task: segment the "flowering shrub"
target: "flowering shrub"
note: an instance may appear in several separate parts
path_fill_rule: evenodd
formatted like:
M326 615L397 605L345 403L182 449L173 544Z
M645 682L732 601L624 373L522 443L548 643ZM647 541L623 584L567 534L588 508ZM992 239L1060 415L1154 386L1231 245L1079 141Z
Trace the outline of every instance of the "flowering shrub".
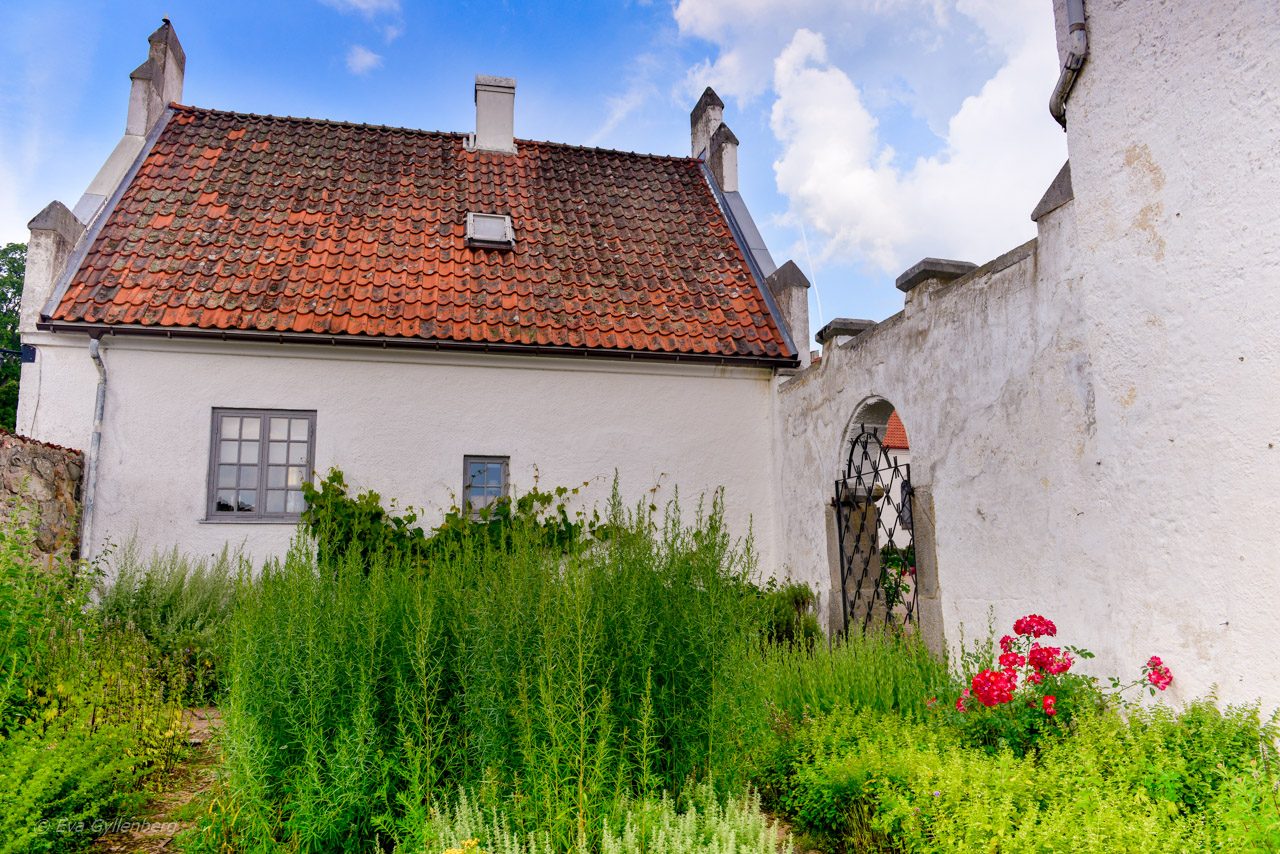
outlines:
M1013 626L1014 634L1001 636L994 667L981 667L954 703L960 728L972 742L991 750L1010 749L1021 756L1042 736L1056 728L1065 727L1078 710L1101 705L1104 699L1093 678L1070 672L1078 659L1094 657L1088 650L1069 646L1051 646L1045 639L1057 637L1055 622L1035 613L1017 619ZM1143 668L1141 678L1124 686L1114 677L1110 683L1115 694L1145 683L1152 694L1169 686L1173 674L1158 656L1151 657Z

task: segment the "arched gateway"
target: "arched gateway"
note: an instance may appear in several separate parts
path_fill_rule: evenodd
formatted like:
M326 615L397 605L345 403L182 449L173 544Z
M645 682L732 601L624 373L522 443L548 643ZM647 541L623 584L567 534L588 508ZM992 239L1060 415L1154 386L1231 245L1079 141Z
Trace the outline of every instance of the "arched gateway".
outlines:
M897 452L906 448L905 433L891 403L875 397L861 403L846 429L841 449L841 467L834 485L834 497L842 620L841 627L846 633L851 626L865 631L873 626L908 626L918 621L918 596L912 504L914 492L911 482L910 463ZM889 438L891 430L902 437L896 441Z

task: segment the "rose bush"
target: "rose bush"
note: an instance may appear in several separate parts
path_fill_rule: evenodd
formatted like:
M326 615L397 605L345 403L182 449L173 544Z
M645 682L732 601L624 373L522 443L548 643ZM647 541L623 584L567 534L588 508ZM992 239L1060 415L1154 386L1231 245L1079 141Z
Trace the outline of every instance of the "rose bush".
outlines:
M975 662L975 671L954 704L956 723L970 742L993 752L1008 749L1021 756L1046 734L1067 727L1076 713L1105 704L1110 697L1099 689L1095 678L1071 671L1077 660L1094 657L1090 651L1078 647L1049 645L1044 639L1057 637L1057 624L1042 615L1030 614L1014 621L1013 634L1000 637L998 656L992 651L987 657L995 660ZM1152 656L1143 667L1141 677L1127 685L1112 677L1111 700L1133 687L1145 684L1150 693L1166 690L1172 681L1172 672L1158 656Z

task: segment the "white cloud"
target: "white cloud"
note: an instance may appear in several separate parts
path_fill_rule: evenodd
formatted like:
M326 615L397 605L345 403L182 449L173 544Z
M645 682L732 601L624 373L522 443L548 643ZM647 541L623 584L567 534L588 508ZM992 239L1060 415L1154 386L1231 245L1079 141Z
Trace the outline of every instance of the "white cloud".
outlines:
M893 275L926 254L984 262L1035 233L1027 215L1066 156L1065 137L1048 115L1046 104L1057 73L1052 14L1037 0L937 0L859 0L850 4L828 0L747 0L734 7L711 0L682 0L675 14L683 30L712 41L718 52L691 70L720 82L717 91L744 99L767 93L772 97L769 126L781 150L774 164L777 186L788 202L787 220L804 224L810 239L819 236L820 261L853 261Z
M384 27L382 32L385 42L389 44L398 39L404 32L404 26L401 24L392 24Z
M351 47L346 56L346 64L349 71L357 75L364 75L381 66L383 62L383 57L363 46L358 44Z
M320 0L325 4L341 12L355 12L370 17L383 13L398 13L401 7L400 0Z

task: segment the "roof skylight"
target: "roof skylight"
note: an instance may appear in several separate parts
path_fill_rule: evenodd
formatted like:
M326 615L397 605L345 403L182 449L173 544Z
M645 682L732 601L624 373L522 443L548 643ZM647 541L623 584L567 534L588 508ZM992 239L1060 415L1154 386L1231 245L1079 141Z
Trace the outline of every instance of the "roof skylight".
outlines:
M485 248L511 248L514 244L514 232L511 216L504 215L467 212L466 237L469 246Z

